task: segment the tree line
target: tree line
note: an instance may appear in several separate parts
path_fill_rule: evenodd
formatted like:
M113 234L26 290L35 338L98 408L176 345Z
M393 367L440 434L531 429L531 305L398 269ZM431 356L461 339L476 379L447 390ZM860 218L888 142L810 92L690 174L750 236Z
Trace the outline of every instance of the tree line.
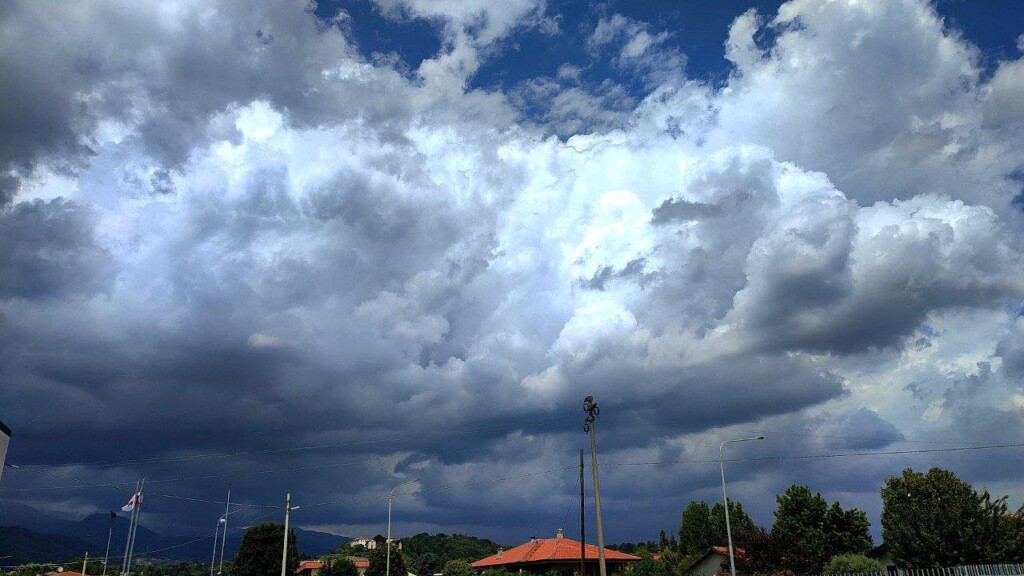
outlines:
M985 489L978 491L950 471L938 468L920 473L908 468L901 475L888 478L880 492L882 500L881 532L888 554L899 568L931 568L979 564L1024 563L1024 505L1011 513L1006 497L995 498ZM772 526L758 527L737 500L728 502L737 571L754 575L807 575L877 571L886 569L877 561L864 555L874 548L867 513L857 508L844 509L839 502L831 502L805 485L792 485L777 497ZM656 548L653 542L635 547L645 559L629 568L629 576L686 576L687 569L714 546L726 546L725 508L720 501L711 506L701 501L692 501L683 509L677 540L662 533ZM660 552L656 561L650 552Z

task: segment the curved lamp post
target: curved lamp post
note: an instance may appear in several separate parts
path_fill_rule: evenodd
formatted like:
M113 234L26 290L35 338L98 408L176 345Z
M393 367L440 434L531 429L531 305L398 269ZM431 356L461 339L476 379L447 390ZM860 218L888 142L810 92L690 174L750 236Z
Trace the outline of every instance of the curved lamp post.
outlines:
M726 523L730 569L731 576L736 576L734 557L734 550L731 535L731 530L729 514L729 503L726 488L726 484L724 470L724 446L727 444L754 441L760 441L765 439L765 436L742 438L723 441L720 445L720 465L722 480L723 495L725 510L725 519Z
M391 522L392 500L393 500L395 491L399 488L419 481L420 479L416 478L398 485L393 488L389 494L388 499L388 519L387 538L386 543L387 547L386 568L386 576L390 576L390 559L391 537Z

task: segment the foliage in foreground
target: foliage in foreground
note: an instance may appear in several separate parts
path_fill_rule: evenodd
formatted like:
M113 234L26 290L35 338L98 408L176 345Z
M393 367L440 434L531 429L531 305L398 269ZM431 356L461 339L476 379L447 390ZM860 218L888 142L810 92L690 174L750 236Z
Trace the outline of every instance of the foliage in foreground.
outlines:
M253 526L248 529L243 537L233 564L231 576L278 576L281 571L281 562L282 546L284 535L284 526L280 523L267 522ZM298 565L297 541L294 530L289 529L288 538L289 548L287 565L289 573L293 573Z
M845 574L869 572L880 572L885 570L885 567L878 561L860 554L841 554L831 558L824 566L823 571L824 574Z

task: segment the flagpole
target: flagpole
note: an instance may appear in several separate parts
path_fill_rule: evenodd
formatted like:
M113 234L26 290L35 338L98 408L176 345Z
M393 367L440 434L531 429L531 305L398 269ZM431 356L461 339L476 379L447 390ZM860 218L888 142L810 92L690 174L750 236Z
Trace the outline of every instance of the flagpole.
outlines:
M145 481L145 476L141 481L140 487L137 495L138 499L136 506L136 518L135 525L132 531L131 544L128 553L126 572L126 576L130 576L132 557L134 550L136 537L143 500L143 496Z
M111 520L110 527L108 533L108 540L105 554L103 564L103 571L102 576L106 576L106 573L109 556L110 547L112 536L112 531L114 526L114 522L117 516L115 512L111 511Z
M128 552L131 540L132 529L135 523L137 507L133 506L129 525L127 533L126 543L124 547L121 568L120 572L121 576L125 576L127 573L126 569L128 557ZM137 481L136 490L132 496L132 503L134 504L135 499L139 489L141 480Z

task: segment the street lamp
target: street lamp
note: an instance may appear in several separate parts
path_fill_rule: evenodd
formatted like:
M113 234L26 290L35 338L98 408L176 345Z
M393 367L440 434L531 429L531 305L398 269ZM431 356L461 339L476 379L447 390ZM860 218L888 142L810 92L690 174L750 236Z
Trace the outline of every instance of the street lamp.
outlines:
M391 537L391 521L392 499L393 501L395 491L399 488L419 481L418 477L394 487L389 494L388 501L388 519L387 538L386 543L387 547L386 570L386 576L390 576L390 559Z
M221 525L226 523L226 516L222 516L217 522L215 528L215 532L213 538L213 550L210 568L210 576L214 576L214 572L217 555L217 551L218 537ZM227 528L225 527L225 533Z
M226 535L228 530L227 517L231 514L241 511L241 509L237 509L232 511L227 511L221 516L217 522L214 535L213 552L213 556L211 560L210 575L214 576L214 569L217 557L217 540L219 531L223 533L221 543L220 566L215 574L222 575L224 553L224 549L226 545ZM223 525L223 530L220 529ZM230 498L230 492L228 497ZM296 507L291 508L295 509Z
M752 441L760 441L765 439L765 436L754 437L728 440L724 441L720 444L720 465L722 480L722 484L725 512L730 568L731 576L736 576L734 557L734 550L731 535L731 531L729 515L729 503L726 488L726 484L724 470L724 446L727 444Z

